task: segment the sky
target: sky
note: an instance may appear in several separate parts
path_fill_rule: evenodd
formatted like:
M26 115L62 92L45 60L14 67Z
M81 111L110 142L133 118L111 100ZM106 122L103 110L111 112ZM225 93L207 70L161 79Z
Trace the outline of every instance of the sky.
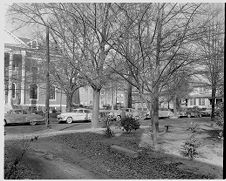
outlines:
M28 38L32 38L36 35L35 34L36 27L25 27L18 29L19 24L15 22L13 24L12 20L9 19L7 15L6 17L4 14L4 24L5 24L4 28L5 28L9 31L15 34L16 36ZM4 12L6 12L10 4L13 4L11 3L4 3L1 9ZM224 7L220 4L216 5L215 3L216 6L221 6L222 8ZM59 2L68 2L62 0ZM206 1L196 1L199 2L204 2ZM54 1L50 1L53 2L57 2L56 0ZM91 1L85 1L88 2L93 2ZM105 2L105 1L99 1L101 2ZM219 0L220 3L222 1L220 0ZM118 2L116 1L111 1L114 2ZM141 1L136 1L139 2L143 2ZM211 2L212 1L208 1L206 2ZM134 1L130 1L128 2L132 2ZM170 2L172 1L167 0ZM218 1L214 1L217 2L219 2ZM157 2L159 1L154 1ZM179 1L182 2L184 1ZM190 1L185 1L188 2ZM37 0L36 2L38 2ZM125 2L127 2L126 0ZM144 2L146 2L145 0ZM160 0L159 2L161 2Z

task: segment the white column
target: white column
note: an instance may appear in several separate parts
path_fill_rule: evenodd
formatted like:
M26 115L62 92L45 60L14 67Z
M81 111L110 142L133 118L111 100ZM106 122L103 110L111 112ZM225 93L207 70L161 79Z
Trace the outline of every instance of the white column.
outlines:
M8 105L11 106L12 104L12 70L13 58L13 54L14 53L10 52L9 57L9 68L8 66L9 71L8 84Z
M21 85L21 103L19 104L24 105L25 103L25 75L26 77L25 72L26 74L25 69L25 63L26 51L22 51L21 53L22 57L22 70Z

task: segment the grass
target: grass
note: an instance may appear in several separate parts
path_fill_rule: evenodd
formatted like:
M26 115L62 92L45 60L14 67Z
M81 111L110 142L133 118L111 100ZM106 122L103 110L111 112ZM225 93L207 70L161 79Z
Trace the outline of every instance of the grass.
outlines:
M94 162L95 162L96 168L103 167L107 170L111 178L116 179L191 179L212 179L216 177L211 174L206 174L190 172L185 170L178 167L177 166L182 164L183 160L179 158L175 160L171 157L163 153L156 152L149 149L144 150L139 158L133 159L120 154L112 153L109 147L113 144L116 144L130 149L136 151L140 150L139 145L140 140L140 136L144 130L141 129L137 131L130 134L122 134L120 137L106 138L102 134L90 133L83 133L67 135L68 136L64 135L53 137L51 141L57 141L67 145L73 148L77 152L83 155L85 155ZM165 162L168 160L170 162Z
M208 164L195 161L189 161L189 160L167 154L163 152L155 151L149 148L143 148L140 157L133 159L120 154L114 153L111 151L110 146L114 144L136 151L141 150L139 146L143 133L147 130L141 129L132 132L130 134L124 133L119 136L108 138L102 134L86 132L87 133L77 133L65 135L60 135L51 137L38 140L47 143L51 146L51 143L55 143L63 145L68 149L70 149L75 153L89 159L92 172L101 173L105 173L112 179L213 179L222 177L222 170L216 171L220 168ZM181 121L181 124L177 127L170 128L170 132L165 135L164 142L172 140L175 141L182 139L179 134L185 135L185 129L181 131L180 129L187 125L186 121ZM207 135L211 136L215 136L215 133L209 131ZM16 148L13 146L5 151L8 152ZM5 160L5 165L7 164L10 158L8 156ZM169 120L170 124L174 124L172 120ZM180 120L177 120L175 124L178 124ZM160 122L162 127L165 124ZM205 140L208 146L208 140ZM20 141L15 144L19 145ZM170 137L171 133L174 137ZM32 173L30 178L33 178Z

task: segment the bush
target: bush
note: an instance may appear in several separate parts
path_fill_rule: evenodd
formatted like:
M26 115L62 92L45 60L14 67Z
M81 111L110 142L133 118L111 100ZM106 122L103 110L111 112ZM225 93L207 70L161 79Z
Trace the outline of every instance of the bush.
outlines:
M105 121L106 130L104 130L104 133L106 137L110 138L114 136L114 132L110 129L111 120L112 121L110 117L107 117Z
M128 133L132 131L133 130L139 129L140 128L140 124L137 119L134 119L136 118L126 116L126 117L121 120L121 125L126 132L128 132Z
M185 142L182 146L182 148L181 152L184 157L187 157L191 159L189 160L193 160L196 156L197 157L199 153L198 154L197 149L200 145L200 143L198 139L194 137L196 136L194 134L190 136Z
M190 131L193 133L197 132L199 129L199 125L197 123L191 122L190 126L186 129Z
M218 105L218 106L215 112L215 116L216 122L217 125L223 128L224 126L224 105L225 104L221 103L219 104Z
M218 105L218 106L215 112L215 116L216 124L222 128L222 132L221 130L218 137L221 139L225 138L224 137L223 130L224 132L224 106L223 102L219 104Z
M5 174L4 172L5 176L4 175L5 179L20 179L20 176L23 174L21 168L19 167L21 167L20 163L21 163L24 157L24 156L29 149L30 149L32 142L36 141L38 140L38 136L34 136L36 137L29 139L31 140L26 140L24 141L23 146L22 152L18 155L12 163L7 163L7 165L5 165Z

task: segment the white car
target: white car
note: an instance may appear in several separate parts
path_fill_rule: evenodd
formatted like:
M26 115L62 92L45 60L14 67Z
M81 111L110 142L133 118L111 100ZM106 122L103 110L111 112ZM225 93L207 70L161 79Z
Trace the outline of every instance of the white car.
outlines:
M168 109L164 108L159 108L158 114L159 112L159 118L172 118L174 115L174 113ZM151 118L151 116L149 112L146 116L146 118Z
M113 117L117 120L119 120L117 121L121 120L121 117L122 111L125 111L125 115L127 116L131 116L138 119L142 118L142 116L144 117L142 114L142 112L138 110L131 108L122 108L119 110L111 110L110 114L109 115Z
M79 109L75 109L71 112L69 112L61 113L61 114L57 116L58 122L64 122L64 121L69 124L70 124L74 121L78 121L85 120L91 121L92 114L92 110L87 109L83 108L77 108Z

